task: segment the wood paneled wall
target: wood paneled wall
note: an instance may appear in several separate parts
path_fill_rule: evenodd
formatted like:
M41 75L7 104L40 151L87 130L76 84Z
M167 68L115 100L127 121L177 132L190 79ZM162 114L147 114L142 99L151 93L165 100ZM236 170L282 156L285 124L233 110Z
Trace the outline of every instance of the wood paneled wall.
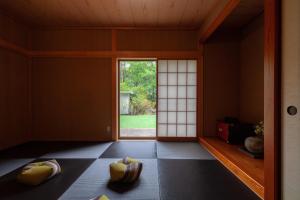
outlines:
M263 14L253 21L248 26L243 29L240 51L241 55L240 60L240 97L239 101L240 105L239 110L239 116L242 121L251 123L255 123L264 119L264 54L264 21Z
M30 91L29 84L30 62L29 58L14 51L2 48L0 48L0 149L2 149L28 141L31 139L30 130L30 99L29 95ZM28 43L28 32L27 28L0 14L0 37L14 44L26 47Z
M111 107L112 102L111 95L112 91L111 84L111 60L99 58L33 58L32 75L33 127L34 138L40 140L111 140L111 133L106 131L106 127L111 125Z
M164 31L152 30L121 30L117 32L117 50L151 50L155 51L174 50L182 50L180 51L187 50L197 50L197 35L196 31L182 31L174 30L172 31L168 30Z
M111 50L111 30L84 29L70 29L66 30L33 30L31 35L31 39L32 43L31 46L32 50L48 51L77 50L82 51L87 50L91 51L100 50Z
M5 40L9 42L25 48L27 48L29 44L29 40L28 42L29 36L29 29L25 26L24 25L17 22L11 18L4 15L0 13L0 37Z
M240 55L239 48L239 41L240 35L234 32L226 33L222 32L220 33L215 33L209 41L204 45L204 135L209 136L215 135L216 131L216 120L221 119L226 116L238 117L239 113L239 81L238 77L239 75L239 63L240 65L239 56Z
M32 71L32 98L33 106L32 110L33 120L33 131L34 139L41 140L87 140L98 141L115 139L113 135L116 117L113 117L115 100L116 82L113 78L117 77L115 66L114 64L117 58L130 57L157 57L154 55L162 55L170 53L170 55L176 56L176 51L182 53L197 55L196 31L185 31L165 30L161 31L155 30L121 30L77 29L51 30L43 29L45 30L33 30L31 36L31 45L33 54ZM33 56L40 53L46 56L40 57ZM79 51L81 55L88 55L86 56L77 56ZM107 131L107 126L113 131ZM54 57L52 52L57 53ZM70 56L65 56L65 52Z
M204 135L214 136L216 132L216 121L227 116L238 117L241 121L249 123L256 123L264 119L264 68L263 35L264 31L263 24L263 14L254 20L240 31L231 31L227 32L221 31L216 32L208 41L204 47L204 88Z

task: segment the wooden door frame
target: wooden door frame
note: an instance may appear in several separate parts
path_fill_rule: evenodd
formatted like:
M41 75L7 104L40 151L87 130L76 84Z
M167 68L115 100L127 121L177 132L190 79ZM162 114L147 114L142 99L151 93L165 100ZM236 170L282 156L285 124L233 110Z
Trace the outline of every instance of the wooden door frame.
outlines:
M281 19L280 4L280 0L265 0L264 3L264 133L264 151L264 177L264 200L279 200L281 195L280 181L281 177L280 168L281 149L280 142L281 135L280 130L280 91L281 84L280 79L281 71L280 60L280 25Z

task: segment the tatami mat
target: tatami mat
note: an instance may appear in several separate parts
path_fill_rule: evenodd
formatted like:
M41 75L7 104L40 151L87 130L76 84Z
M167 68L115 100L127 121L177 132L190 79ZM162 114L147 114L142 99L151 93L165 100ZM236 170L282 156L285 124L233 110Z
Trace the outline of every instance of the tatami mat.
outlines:
M186 160L164 159L158 159L158 166L160 190L160 196L162 200L180 200L184 199L195 200L245 200L259 200L259 198L249 189L243 184L232 174L227 170L216 160Z
M34 160L35 159L0 159L0 177L20 167Z
M210 153L197 143L189 142L157 142L157 158L164 159L196 159L213 160L214 158Z
M107 148L113 143L110 142L106 142L108 143L99 143L83 144L79 144L74 146L68 147L67 146L63 149L56 151L52 152L42 156L42 158L95 158L95 159L100 157Z
M20 169L15 170L12 172L1 177L0 182L0 200L17 200L24 199L33 200L37 199L50 200L54 200L59 198L69 187L90 165L94 160L92 159L57 159L58 163L60 164L62 169L62 173L40 185L31 187L16 182L16 177L20 170Z
M143 170L141 174L140 178L137 182L132 185L118 186L109 184L109 163L119 160L117 159L99 159L93 163L75 182L60 198L60 200L87 200L103 194L107 195L110 199L115 200L154 200L159 199L159 187L158 183L157 160L155 159L140 159L143 163Z
M136 158L149 158L149 159L153 158L157 158L156 151L156 142L154 141L118 141L120 142L115 142L102 154L101 158L122 158L126 156L130 156Z

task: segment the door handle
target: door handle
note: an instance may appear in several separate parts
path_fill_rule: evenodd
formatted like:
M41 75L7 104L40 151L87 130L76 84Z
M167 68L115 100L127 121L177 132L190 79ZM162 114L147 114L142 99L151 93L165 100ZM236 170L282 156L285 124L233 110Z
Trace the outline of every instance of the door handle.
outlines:
M288 106L287 110L288 114L292 116L297 114L297 107L290 105L292 106Z

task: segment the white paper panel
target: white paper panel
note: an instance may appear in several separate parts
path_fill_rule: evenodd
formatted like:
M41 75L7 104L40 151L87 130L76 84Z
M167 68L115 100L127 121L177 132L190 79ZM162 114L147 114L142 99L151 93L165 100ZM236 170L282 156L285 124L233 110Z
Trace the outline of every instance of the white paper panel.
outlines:
M159 99L158 102L158 110L161 111L167 111L167 99Z
M196 112L187 112L187 123L190 124L196 124Z
M177 60L169 60L168 63L168 72L177 72Z
M177 111L186 111L186 99L178 99L177 106Z
M171 137L175 137L176 135L176 125L168 125L168 136Z
M187 97L190 98L196 98L196 86L187 86Z
M178 73L178 85L186 85L187 84L186 79L186 73Z
M177 96L177 86L168 86L168 98L176 98Z
M190 137L196 137L196 126L194 125L187 125L187 136Z
M159 60L158 63L158 72L167 72L167 60Z
M186 125L177 125L177 136L180 137L185 137L187 133L186 130Z
M185 60L179 60L178 63L178 72L187 72L187 61Z
M168 73L168 85L177 85L177 73Z
M197 65L197 61L195 60L189 60L188 63L188 72L196 72Z
M167 123L167 112L158 112L158 123Z
M185 124L186 122L186 112L178 112L177 115L177 123L180 124Z
M196 99L188 99L187 102L187 111L196 111Z
M167 136L167 125L158 125L158 136L164 137Z
M196 85L197 81L196 83L196 73L188 73L188 77L187 82L188 85Z
M175 125L176 121L176 112L168 112L168 123L174 123Z
M167 85L167 73L159 73L158 76L158 85Z
M176 137L176 135L179 137L196 137L196 114L197 102L196 98L197 94L196 88L197 82L197 60L160 60L158 64L158 135L162 137L166 136L169 137ZM167 99L159 99L161 98L169 98ZM159 73L161 72L167 72L165 73ZM165 123L166 125L161 124Z
M168 99L168 111L176 111L177 107L177 99Z
M159 86L158 89L158 97L161 98L167 98L167 86Z
M178 98L186 98L186 86L178 86Z

